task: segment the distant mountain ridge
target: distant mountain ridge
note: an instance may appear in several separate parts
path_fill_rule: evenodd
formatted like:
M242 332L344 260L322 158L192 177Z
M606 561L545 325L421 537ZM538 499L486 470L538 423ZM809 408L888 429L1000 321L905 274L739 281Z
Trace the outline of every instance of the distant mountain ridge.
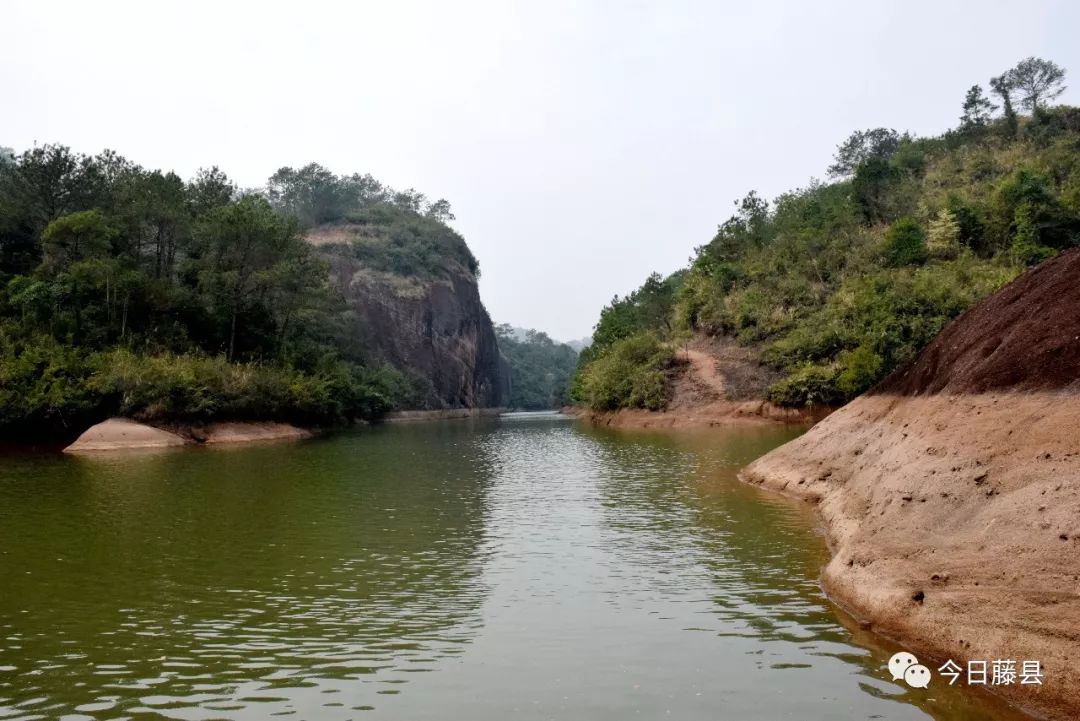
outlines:
M569 346L579 353L584 348L589 346L592 342L591 335L583 338L567 341L562 341L552 338L553 342ZM528 334L532 329L506 324L513 335L514 339L520 342L525 341Z

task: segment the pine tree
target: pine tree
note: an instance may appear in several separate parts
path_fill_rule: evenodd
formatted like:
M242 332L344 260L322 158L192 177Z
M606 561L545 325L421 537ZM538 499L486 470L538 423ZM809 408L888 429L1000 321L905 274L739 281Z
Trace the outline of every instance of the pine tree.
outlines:
M1065 71L1054 62L1034 57L1030 57L1021 61L1008 73L1012 87L1020 92L1020 103L1023 108L1035 113L1043 109L1048 102L1057 98L1065 89L1064 81Z
M975 84L967 92L963 106L963 113L961 117L962 128L967 129L980 128L986 125L996 107L983 93L981 86Z

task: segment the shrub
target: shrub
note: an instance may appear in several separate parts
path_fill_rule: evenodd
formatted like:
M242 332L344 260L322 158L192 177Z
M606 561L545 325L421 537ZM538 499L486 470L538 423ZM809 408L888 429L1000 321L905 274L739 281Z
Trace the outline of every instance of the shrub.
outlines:
M843 370L837 375L836 386L846 399L851 398L870 388L879 378L885 361L869 345L861 345L854 350L841 353L838 359Z
M892 225L886 233L886 242L885 251L888 264L895 267L919 264L926 260L927 250L925 236L919 224L912 218L903 218Z
M767 392L767 399L776 405L791 406L838 405L846 400L843 393L839 390L836 370L828 366L806 364L796 369L785 378L772 385Z
M674 357L674 350L660 343L655 336L649 333L643 333L618 341L611 345L607 352L587 365L581 373L580 383L576 385L575 391L581 401L594 410L614 410L620 408L645 408L651 410L662 410L670 400L670 370Z
M1016 209L1014 225L1015 231L1010 249L1015 262L1027 266L1033 266L1055 255L1056 251L1041 244L1039 230L1034 218L1034 211L1031 203L1025 202Z
M0 329L0 428L27 431L81 427L115 414L151 421L282 420L308 424L322 424L376 419L403 403L411 402L415 384L391 367L369 368L332 360L318 371L305 372L286 366L264 363L230 363L220 356L165 353L145 356L126 349L89 353L44 337L14 340Z
M798 385L814 381L819 394L847 400L865 390L914 355L952 318L1013 278L1021 270L1013 264L980 260L968 251L955 260L917 268L883 269L875 273L847 278L824 305L810 312L788 333L766 346L763 357L767 364L795 375L809 367L829 367L833 372L835 387L827 393L822 390L823 375L819 373L809 380L802 378L794 390L780 386L776 402L803 404L807 395L796 392Z
M58 343L47 337L40 337L29 339L14 338L0 328L0 428L31 433L38 429L76 427L95 421L100 415L101 397L85 383L93 371L93 365L85 352L73 347Z
M394 408L407 392L408 383L400 373L387 367L373 369L337 362L317 373L305 373L288 367L258 363L228 363L222 356L174 355L140 356L124 349L99 355L90 384L102 397L112 399L119 414L146 420L178 420L205 421L226 419L249 420L288 420L305 423L331 423L375 419Z
M461 236L439 220L404 209L390 203L378 203L348 215L347 220L355 225L357 236L351 245L353 256L367 267L404 276L426 277L444 277L454 272L454 264L479 277L479 264Z

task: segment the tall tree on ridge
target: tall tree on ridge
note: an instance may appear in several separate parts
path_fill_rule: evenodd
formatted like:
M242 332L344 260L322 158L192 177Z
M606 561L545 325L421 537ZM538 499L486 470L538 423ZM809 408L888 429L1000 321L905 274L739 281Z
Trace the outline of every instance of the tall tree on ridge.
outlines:
M1035 114L1044 107L1046 103L1055 99L1065 90L1064 80L1065 71L1054 62L1034 57L1030 57L1019 62L1009 73L1012 87L1021 93L1020 101L1021 107Z
M1007 135L1012 138L1016 137L1018 126L1018 119L1012 101L1012 95L1014 91L1013 81L1010 71L993 78L989 82L992 91L1002 99L1002 107L1006 124Z
M975 84L967 92L963 105L963 113L961 117L962 129L974 129L986 126L996 106L985 96L981 87Z

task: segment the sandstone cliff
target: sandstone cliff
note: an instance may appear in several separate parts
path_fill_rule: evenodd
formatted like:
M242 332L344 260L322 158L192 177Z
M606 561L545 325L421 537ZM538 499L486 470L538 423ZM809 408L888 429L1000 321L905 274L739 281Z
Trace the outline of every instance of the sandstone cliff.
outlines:
M910 364L797 439L756 461L743 472L746 480L818 502L834 554L823 575L823 585L836 600L885 635L896 638L933 663L1005 659L1040 661L1044 675L1043 684L1002 684L990 688L1017 705L1053 719L1076 719L1080 708L1080 502L1080 250L1073 250L1037 267L955 320Z
M346 299L350 312L347 331L367 363L388 363L416 379L419 389L415 409L498 408L508 396L509 371L499 351L492 321L481 301L474 269L461 260L464 244L456 234L450 239L460 243L443 252L436 245L426 259L429 264L410 272L398 271L384 261L384 253L397 241L361 226L340 225L317 229L308 238L321 247L331 265L331 280Z

